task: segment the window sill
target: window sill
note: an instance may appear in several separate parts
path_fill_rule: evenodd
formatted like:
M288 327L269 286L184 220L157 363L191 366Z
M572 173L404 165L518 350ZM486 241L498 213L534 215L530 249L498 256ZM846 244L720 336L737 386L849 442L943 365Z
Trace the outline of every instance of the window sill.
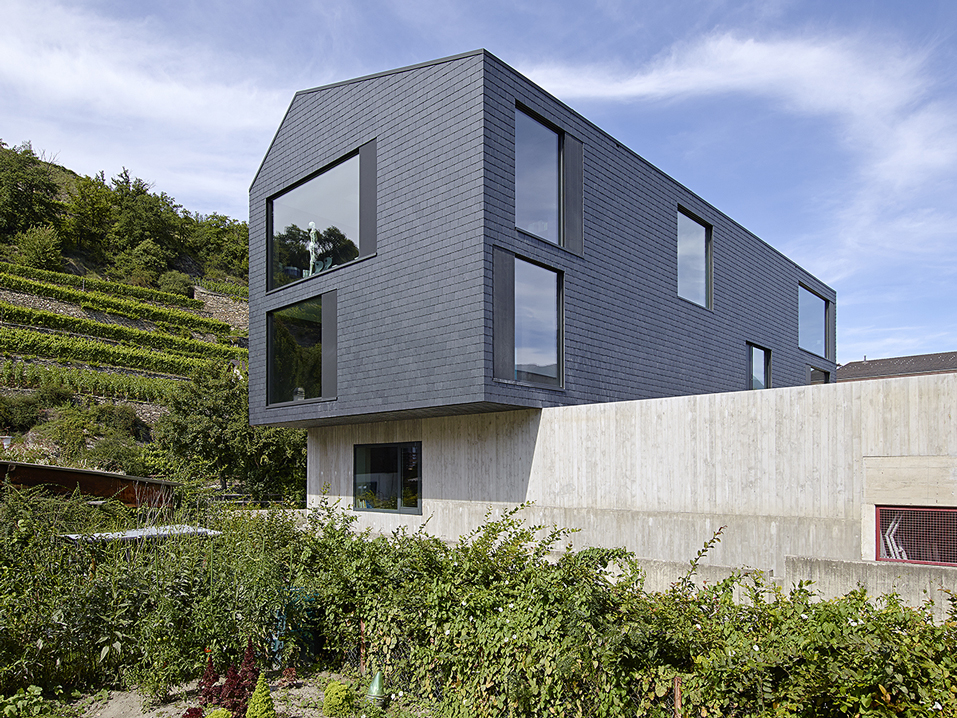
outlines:
M525 238L535 240L549 246L560 250L574 257L583 258L583 253L581 254L574 252L563 245L544 238L517 227L514 228L520 238Z
M499 378L493 376L493 382L500 384L525 388L546 390L564 394L566 390L564 386L544 384Z
M298 286L308 281L316 278L329 276L337 271L357 264L377 256L377 251L370 254L350 261L343 264L334 266L323 272L311 275L271 289L267 289L266 296L272 295L295 286Z
M288 408L294 406L309 404L316 404L337 401L337 395L332 397L317 397L300 400L294 400L283 402L267 403L266 408L267 410L277 408Z

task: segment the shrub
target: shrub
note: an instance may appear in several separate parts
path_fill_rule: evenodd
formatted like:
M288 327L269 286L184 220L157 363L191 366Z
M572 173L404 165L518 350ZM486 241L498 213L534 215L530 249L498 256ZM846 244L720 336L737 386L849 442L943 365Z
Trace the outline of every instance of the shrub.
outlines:
M216 708L208 713L205 718L232 718L232 714L227 710L223 708Z
M355 694L351 687L335 681L333 681L326 686L323 699L323 714L332 718L343 718L350 715L353 711L355 700Z
M265 673L260 673L256 687L250 699L246 713L246 718L275 718L276 714L275 709L268 684L266 680Z
M161 291L171 294L178 294L193 298L193 283L189 276L182 272L172 270L162 273L158 280L158 286Z
M37 269L55 271L62 269L62 260L60 239L56 230L50 225L31 227L31 228L19 234L16 239L19 249L19 259L22 264Z

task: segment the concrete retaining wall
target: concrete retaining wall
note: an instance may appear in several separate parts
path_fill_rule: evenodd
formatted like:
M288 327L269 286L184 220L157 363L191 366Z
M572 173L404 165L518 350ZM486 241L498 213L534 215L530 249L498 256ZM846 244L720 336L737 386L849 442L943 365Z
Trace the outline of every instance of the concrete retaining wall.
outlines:
M724 527L721 542L706 560L714 566L754 567L791 583L811 569L789 567L787 556L856 563L875 560L874 505L957 505L957 375L932 376L520 411L309 429L309 494L318 494L324 484L348 506L352 503L353 445L365 443L422 441L423 516L360 512L360 525L384 532L403 525L413 529L428 519L429 532L451 540L481 523L487 509L501 510L526 500L535 502L527 511L529 521L578 528L575 545L625 546L646 559L684 567L716 529Z

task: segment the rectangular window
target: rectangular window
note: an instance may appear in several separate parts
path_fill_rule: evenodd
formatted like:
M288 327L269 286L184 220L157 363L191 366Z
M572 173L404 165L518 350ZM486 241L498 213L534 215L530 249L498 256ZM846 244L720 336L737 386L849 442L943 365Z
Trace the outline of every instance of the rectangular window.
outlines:
M830 374L828 371L822 370L809 366L808 369L808 378L807 383L810 385L825 384L830 383Z
M515 345L514 350L515 380L559 385L559 276L557 272L523 260L516 258L514 271L515 283Z
M770 350L749 344L749 389L763 389L770 388L771 384L771 354Z
M516 107L515 116L515 226L522 231L581 254L583 242L583 146L580 141L549 126Z
M826 300L802 286L799 286L799 347L821 357L827 357L827 322L828 304Z
M421 442L391 444L358 445L354 447L354 506L356 510L372 510L421 514L421 475L420 466Z
M918 508L877 506L877 515L878 547L877 560L948 565L957 565L957 508Z
M268 249L268 288L273 289L322 273L334 267L375 252L375 142L370 142L351 155L270 199L267 206L269 234Z
M336 302L335 291L271 312L267 316L267 344L268 360L267 383L267 403L272 404L335 396L336 377L336 339L335 322Z
M710 309L712 305L712 291L711 228L679 211L677 217L677 236L678 296Z

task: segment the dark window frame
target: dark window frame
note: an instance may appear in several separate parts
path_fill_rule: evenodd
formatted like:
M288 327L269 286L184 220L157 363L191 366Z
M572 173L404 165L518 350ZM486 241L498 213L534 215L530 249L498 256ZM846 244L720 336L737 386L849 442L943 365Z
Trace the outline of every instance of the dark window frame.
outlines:
M705 231L705 303L702 304L691 298L684 296L680 293L680 262L676 267L676 294L679 298L710 311L714 311L714 258L713 225L679 203L676 214L676 232L675 237L676 261L677 263L677 247L678 237L677 224L679 220L679 215L683 215L688 219L703 227Z
M519 101L515 102L515 111L520 112L557 134L558 139L559 184L558 189L558 241L554 242L518 226L517 220L514 225L519 235L535 239L567 250L579 256L583 255L583 238L584 150L582 141L571 135L559 126ZM513 221L517 219L517 207L513 207ZM517 186L514 196L517 204ZM517 179L513 170L513 180Z
M747 382L747 390L753 390L768 389L772 388L772 353L771 349L752 342L746 342L748 355L747 364L748 369ZM757 350L764 353L764 374L765 386L761 388L753 387L754 369L754 351Z
M319 276L324 276L336 270L375 255L377 250L377 162L376 139L372 139L329 162L317 170L269 195L266 200L266 294L283 290ZM273 204L275 200L323 175L355 157L359 159L359 182L358 193L359 219L358 256L350 261L335 265L324 271L275 286L273 284L274 253L273 248Z
M268 408L298 405L333 400L337 399L337 290L332 290L268 311L266 315L266 404ZM316 397L274 402L270 401L272 393L272 380L274 373L274 351L273 314L316 299L321 301L321 334L322 354L320 370L321 395Z
M833 318L832 320L833 304L829 299L799 281L798 286L798 348L810 355L818 357L825 360L833 360L833 346L834 340L832 336ZM819 299L824 303L823 354L819 354L815 351L802 346L800 333L801 325L801 315L800 311L801 297L802 290Z
M422 441L407 441L405 442L392 442L361 444L354 444L353 449L353 510L359 512L416 515L422 515L423 496L422 457ZM401 448L415 447L417 451L418 467L418 490L416 507L406 507L402 506L401 496L397 497L397 508L391 509L359 506L357 476L358 453L362 449L396 447L400 449L399 456L401 458Z
M806 367L806 384L811 385L828 384L832 383L832 373L828 370L823 369L809 364ZM819 372L824 375L824 381L817 382L812 380L815 372Z

